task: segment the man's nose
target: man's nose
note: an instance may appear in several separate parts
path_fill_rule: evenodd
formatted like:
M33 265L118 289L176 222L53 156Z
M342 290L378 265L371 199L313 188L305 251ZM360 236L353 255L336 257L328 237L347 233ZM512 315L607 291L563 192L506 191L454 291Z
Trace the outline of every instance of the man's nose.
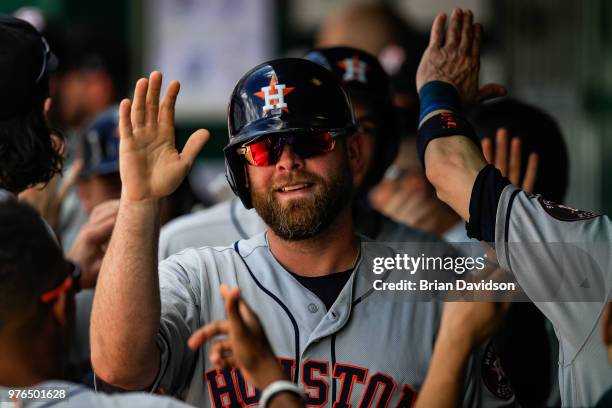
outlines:
M282 152L276 165L277 170L282 171L298 170L304 167L304 161L298 154L294 152L293 148L289 144L285 144L283 148Z

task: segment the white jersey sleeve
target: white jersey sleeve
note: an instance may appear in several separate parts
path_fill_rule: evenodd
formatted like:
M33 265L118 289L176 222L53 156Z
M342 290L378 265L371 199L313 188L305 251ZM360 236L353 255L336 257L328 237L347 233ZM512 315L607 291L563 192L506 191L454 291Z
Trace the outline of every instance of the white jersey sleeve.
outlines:
M612 385L612 368L608 362L605 350L599 335L602 312L611 295L612 281L612 252L609 247L612 236L612 221L607 217L553 203L540 196L528 194L509 184L504 190L498 205L495 234L496 238L495 246L500 265L511 272L529 297L552 323L560 343L560 385L563 404L571 406L592 406L605 390Z

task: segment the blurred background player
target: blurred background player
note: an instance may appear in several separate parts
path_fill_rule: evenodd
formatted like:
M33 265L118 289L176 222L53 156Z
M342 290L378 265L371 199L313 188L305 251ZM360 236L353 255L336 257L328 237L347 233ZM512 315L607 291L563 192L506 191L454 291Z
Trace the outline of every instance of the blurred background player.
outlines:
M393 104L397 110L401 137L415 136L418 117L418 96L416 92L416 84L414 79L419 60L427 45L427 38L404 19L400 15L394 7L389 4L354 2L339 6L332 10L321 24L315 36L314 43L318 47L347 46L362 50L378 58L381 64L391 79Z
M40 216L31 208L24 204L13 201L0 202L0 299L0 347L2 354L0 361L0 406L29 406L28 402L41 403L41 398L31 400L13 395L16 389L45 389L52 392L55 398L46 399L55 406L122 407L188 407L178 401L141 393L126 395L106 396L80 385L68 381L71 375L68 356L74 340L76 277L73 266L64 259L61 250L48 231Z
M65 51L66 57L57 76L57 84L53 98L57 101L50 114L50 118L67 132L68 144L66 155L69 166L77 156L82 136L87 134L85 130L97 117L117 103L124 94L128 71L125 49L112 33L102 27L84 26L75 26L65 33ZM74 189L62 204L58 228L64 242L69 246L77 233L86 213L82 208Z
M0 15L0 42L5 50L0 57L0 69L3 73L3 79L0 83L0 89L4 95L12 95L1 100L0 111L0 190L3 198L14 197L28 188L48 181L62 170L63 161L60 152L63 142L62 135L51 130L47 124L45 114L50 106L48 78L49 72L57 66L57 61L46 41L30 24L9 16Z
M95 118L80 138L81 140L79 156L83 163L83 169L81 170L77 186L78 195L85 212L89 215L95 206L109 200L119 199L121 191L121 180L119 174L119 145L118 122L118 107L113 107Z
M0 68L6 73L5 82L0 87L7 94L17 95L13 99L7 98L3 111L4 118L0 123L0 200L11 200L17 198L29 201L39 198L40 186L58 177L63 165L63 141L61 132L53 131L47 123L46 113L51 105L51 100L48 96L48 75L57 62L44 38L27 22L8 16L0 16L0 41L4 43L4 52L0 61ZM94 287L100 265L104 247L111 234L116 208L102 208L90 221L84 225L67 253L67 258L77 265L80 272L79 285L82 289ZM80 367L88 365L89 353L88 336L78 336L71 349L71 361L76 377L80 375ZM83 319L80 314L76 321L81 328L79 334L88 333L88 318ZM79 294L78 309L91 303L91 299L85 299ZM50 226L48 233L56 237Z

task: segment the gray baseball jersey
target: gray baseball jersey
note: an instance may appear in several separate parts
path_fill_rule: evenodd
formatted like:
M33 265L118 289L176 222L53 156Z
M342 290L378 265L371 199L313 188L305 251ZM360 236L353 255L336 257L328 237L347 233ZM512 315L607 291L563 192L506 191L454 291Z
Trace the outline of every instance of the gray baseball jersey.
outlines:
M33 399L11 398L11 389L14 395L15 388L0 386L0 408L31 407L47 408L56 407L60 408L75 407L110 408L129 407L166 408L188 408L189 406L182 402L168 397L156 396L140 392L109 395L97 393L90 389L78 384L56 380L46 381L28 389L32 392ZM51 398L41 399L36 399L42 389Z
M612 285L612 252L609 247L612 236L612 222L609 218L555 204L539 196L527 194L509 184L503 191L498 206L496 224L496 249L500 265L513 273L525 292L552 323L559 341L559 380L562 404L573 407L592 406L612 384L612 369L600 336L600 329L602 313L607 301L611 301ZM589 300L585 301L555 301L554 294L562 293L565 299ZM603 245L605 250L595 250ZM545 246L537 243L552 243ZM596 251L595 262L592 255Z
M159 248L159 261L163 260L169 256L191 247L196 248L203 246L220 246L231 245L237 240L249 238L264 231L266 226L254 209L248 210L244 207L238 198L220 203L210 208L176 218L163 226L160 233Z
M246 382L238 370L216 371L208 363L208 344L196 353L186 347L187 339L199 327L214 320L225 319L224 303L218 291L222 283L240 288L245 299L260 317L273 349L293 381L303 386L311 406L411 406L427 372L440 317L440 304L433 301L393 301L383 292L373 291L370 280L361 278L371 272L371 265L360 261L332 307L328 311L317 296L305 288L274 259L267 244L266 234L262 233L248 240L242 240L228 247L188 249L164 260L159 266L162 314L160 330L157 341L161 351L161 366L154 387L177 396L194 405L207 407L244 406L255 404L259 398L259 392ZM493 389L482 377L484 368L496 370L495 358L490 351L487 355L472 360L466 379L464 406L496 406L513 404L513 394L506 389ZM394 252L387 247L362 245L362 259L377 256L393 256Z

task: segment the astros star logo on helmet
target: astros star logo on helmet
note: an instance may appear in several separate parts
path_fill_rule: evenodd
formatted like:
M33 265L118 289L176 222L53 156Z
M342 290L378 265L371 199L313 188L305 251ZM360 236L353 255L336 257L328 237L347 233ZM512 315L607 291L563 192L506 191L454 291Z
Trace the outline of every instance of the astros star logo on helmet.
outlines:
M365 61L361 61L356 55L351 58L346 58L338 62L338 66L339 66L345 70L343 77L343 81L356 81L360 82L365 83L367 82L366 75L367 65Z
M261 88L261 91L254 94L265 101L265 104L263 108L263 114L264 114L273 109L283 109L286 113L288 110L288 106L283 97L295 89L292 87L288 87L284 84L278 84L275 75L270 80L269 85Z

